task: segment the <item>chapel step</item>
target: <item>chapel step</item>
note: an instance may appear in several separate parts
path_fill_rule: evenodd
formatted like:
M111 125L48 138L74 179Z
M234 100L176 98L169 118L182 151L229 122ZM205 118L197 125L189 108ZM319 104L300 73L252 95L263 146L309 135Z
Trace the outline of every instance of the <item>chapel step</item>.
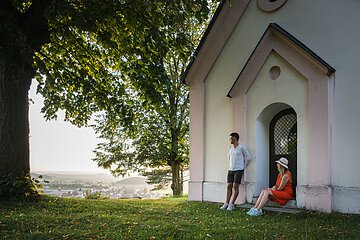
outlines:
M285 205L281 205L275 202L269 201L268 202L266 205L266 206L273 207L291 208L297 209L297 207L296 200L292 200L288 201ZM253 197L252 204L255 204L257 200L257 197Z
M296 214L302 212L302 210L301 209L291 208L281 207L279 204L277 207L267 206L263 207L264 211L269 211L278 212L289 213ZM241 204L240 207L243 208L249 209L254 206L254 204L244 203L246 204Z

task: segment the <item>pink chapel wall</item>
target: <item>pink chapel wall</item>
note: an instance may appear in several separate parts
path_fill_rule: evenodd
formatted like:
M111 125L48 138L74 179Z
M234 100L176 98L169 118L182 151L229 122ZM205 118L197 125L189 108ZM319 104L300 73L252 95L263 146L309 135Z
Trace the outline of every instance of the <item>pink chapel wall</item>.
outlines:
M284 59L307 79L307 98L308 106L307 110L308 118L308 138L306 142L308 150L307 163L307 182L303 191L303 203L305 208L330 212L332 208L332 189L330 185L330 164L331 160L330 149L331 144L330 139L331 114L332 82L332 77L330 77L321 69L314 67L315 63L295 47L290 44L286 43L286 40L276 33L269 31L254 53L249 61L251 68L244 69L238 79L238 83L232 91L233 101L233 115L244 121L234 121L234 129L238 129L248 136L249 126L254 125L254 121L250 122L247 115L249 106L247 95L265 61L272 52L275 52ZM249 202L249 194L245 192L241 193L247 196Z
M332 207L332 191L330 186L331 134L331 121L333 87L333 76L329 76L316 61L295 47L280 35L273 32L268 32L264 39L257 47L258 51L253 55L247 64L252 66L257 65L257 68L249 68L244 71L238 80L241 83L234 89L232 99L230 100L231 108L230 114L232 119L242 119L243 121L233 121L232 128L240 133L243 137L246 144L249 140L249 124L257 124L248 122L247 111L248 107L246 95L247 91L255 79L262 65L273 50L277 53L306 78L308 83L307 94L307 100L309 104L308 111L308 140L307 165L306 188L304 189L303 200L305 207L311 209L318 209L324 211L331 211ZM215 60L208 60L209 64L201 65L192 68L193 72L189 73L189 83L190 88L191 108L190 112L191 116L190 158L191 176L189 194L190 200L195 200L200 201L204 200L204 185L206 185L206 174L205 137L206 119L205 115L206 97L211 98L205 92L206 76L210 71L213 66L210 63ZM211 45L216 45L217 41L213 36L213 40L206 40ZM242 185L242 190L244 194L250 192ZM248 197L248 196L238 200L243 203ZM208 53L212 51L202 51L202 55ZM201 75L199 84L196 79ZM242 6L244 10L248 3ZM201 61L195 61L195 66ZM250 176L245 173L245 179ZM203 60L209 58L202 56ZM236 4L242 1L235 1ZM232 30L226 34L231 34ZM217 50L221 51L221 46ZM208 66L206 70L203 66ZM215 33L219 30L211 32ZM215 54L215 58L219 55ZM249 146L254 148L257 146Z

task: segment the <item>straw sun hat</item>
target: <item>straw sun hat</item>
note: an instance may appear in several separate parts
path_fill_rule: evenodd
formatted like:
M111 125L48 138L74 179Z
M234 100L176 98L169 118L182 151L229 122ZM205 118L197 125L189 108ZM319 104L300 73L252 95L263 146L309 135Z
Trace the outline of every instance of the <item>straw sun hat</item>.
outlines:
M283 157L278 160L276 161L275 162L281 165L287 169L288 169L288 160L285 158Z

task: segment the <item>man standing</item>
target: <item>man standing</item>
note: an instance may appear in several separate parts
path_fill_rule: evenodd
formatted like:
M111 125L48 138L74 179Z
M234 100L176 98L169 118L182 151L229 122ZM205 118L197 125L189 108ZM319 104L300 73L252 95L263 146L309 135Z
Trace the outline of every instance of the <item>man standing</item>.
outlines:
M227 178L227 188L226 201L220 209L225 210L232 211L234 208L234 203L238 197L239 191L239 184L240 186L242 175L243 177L244 170L247 165L252 158L246 146L239 144L239 133L231 133L229 139L232 146L230 147L228 155L229 163L229 168Z

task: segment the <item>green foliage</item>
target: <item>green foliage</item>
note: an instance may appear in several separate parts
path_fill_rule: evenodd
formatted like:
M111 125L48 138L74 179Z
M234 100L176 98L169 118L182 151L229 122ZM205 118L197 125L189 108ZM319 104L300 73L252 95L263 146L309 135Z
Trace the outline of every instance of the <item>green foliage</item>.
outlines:
M31 0L11 0L12 5L20 12L22 12L22 13L26 11L31 5Z
M108 197L103 197L101 193L101 191L97 191L91 192L90 190L86 190L85 189L84 194L85 199L108 199Z
M124 114L120 111L113 113L107 112L98 116L95 129L106 142L99 144L95 152L96 156L94 160L103 168L111 169L112 173L116 175L124 175L127 171L135 169L143 173L149 169L169 167L173 168L172 175L172 181L178 183L172 185L175 194L182 192L178 165L185 168L188 164L189 126L189 92L187 87L180 79L203 32L209 19L211 6L207 1L199 1L195 3L191 1L175 2L154 3L155 9L151 13L147 22L147 28L151 29L151 35L146 31L142 33L145 44L138 45L136 36L131 36L130 45L135 45L132 49L128 49L126 56L119 57L119 72L129 99L126 103L127 113L131 113L130 121L124 121ZM153 15L158 17L153 19Z
M292 214L266 211L262 217L251 217L246 214L247 209L236 208L236 212L219 211L219 204L200 202L189 202L184 198L167 198L156 200L91 200L45 197L37 202L0 202L0 226L1 238L8 239L134 239L251 239L358 239L360 232L360 215L329 214L306 211L298 214Z
M173 173L169 167L166 168L161 168L146 170L143 172L142 173L143 176L147 177L147 183L152 185L154 186L152 190L159 190L163 189L171 182L172 178L171 174Z
M0 177L0 199L15 200L35 200L40 197L40 193L42 189L42 184L40 183L41 175L37 178L33 178L29 175L27 175L13 179L12 174L6 174ZM48 182L45 179L44 182Z
M210 15L209 0L185 0L179 1L157 0L92 0L82 1L62 0L58 1L38 0L2 0L0 4L0 51L1 61L5 64L0 75L17 83L26 83L21 88L21 94L26 94L31 80L34 76L39 83L37 91L45 97L43 111L47 119L55 119L59 110L65 110L65 120L79 126L89 125L89 121L96 115L96 129L107 142L98 147L96 159L99 165L105 168L118 167L112 171L118 175L129 169L152 167L186 165L188 161L189 96L186 86L180 82L180 78L202 34ZM5 69L17 69L13 71L5 71ZM27 111L25 109L13 111Z
M191 32L186 28L197 22L201 24L208 15L207 0L195 1L162 1L136 0L114 1L107 0L101 1L91 0L89 1L62 1L56 4L49 4L46 13L51 31L49 43L43 45L40 51L36 52L35 57L36 79L40 82L38 90L45 98L43 111L48 119L56 118L57 111L62 108L66 113L65 119L79 126L87 124L93 113L104 111L105 115L122 122L130 126L135 116L127 107L132 105L133 93L126 89L129 83L136 87L143 100L151 99L150 103L160 107L161 97L158 92L159 83L167 82L163 60L173 51L181 52L180 58L187 59L195 46L188 39Z

